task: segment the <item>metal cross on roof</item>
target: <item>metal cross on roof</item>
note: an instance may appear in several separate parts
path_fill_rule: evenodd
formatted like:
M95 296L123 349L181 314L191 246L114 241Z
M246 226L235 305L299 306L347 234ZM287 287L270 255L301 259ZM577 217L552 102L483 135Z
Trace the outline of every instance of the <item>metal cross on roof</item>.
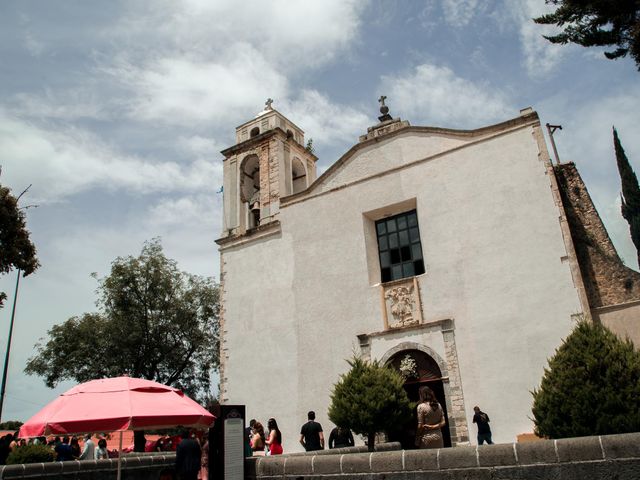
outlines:
M382 105L380 106L385 106L385 101L387 97L387 96L382 95L379 99L378 102Z
M272 109L272 108L271 104L273 103L273 99L270 98L269 97L265 103L267 109Z

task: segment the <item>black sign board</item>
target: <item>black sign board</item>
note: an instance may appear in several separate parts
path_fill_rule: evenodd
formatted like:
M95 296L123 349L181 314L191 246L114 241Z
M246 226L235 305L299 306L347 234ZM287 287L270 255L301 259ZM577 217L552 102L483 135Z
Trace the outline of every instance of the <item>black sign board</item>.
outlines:
M245 439L245 405L215 405L211 412L217 417L214 426L209 433L209 443L210 447L209 460L210 467L209 472L209 479L224 480L244 480Z

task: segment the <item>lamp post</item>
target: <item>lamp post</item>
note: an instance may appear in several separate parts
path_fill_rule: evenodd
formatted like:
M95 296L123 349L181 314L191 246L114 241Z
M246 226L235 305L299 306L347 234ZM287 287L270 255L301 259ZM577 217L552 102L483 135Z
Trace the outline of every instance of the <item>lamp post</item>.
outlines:
M2 380L0 390L0 422L2 419L2 413L5 394L5 390L7 378L11 344L12 338L12 334L14 322L16 307L18 291L19 287L21 270L18 268L17 275L16 285L15 289L8 337L7 346L4 364Z

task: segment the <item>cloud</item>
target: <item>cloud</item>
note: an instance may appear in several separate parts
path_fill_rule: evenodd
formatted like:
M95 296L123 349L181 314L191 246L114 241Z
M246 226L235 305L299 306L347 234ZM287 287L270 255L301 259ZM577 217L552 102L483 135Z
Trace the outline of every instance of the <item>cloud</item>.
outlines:
M297 125L303 126L307 140L312 137L316 145L320 144L332 146L347 143L354 143L359 135L365 133L366 128L373 120L359 110L353 107L332 103L327 96L315 90L305 88L296 99L287 102L284 106L288 118L293 119Z
M258 111L267 97L284 97L288 89L286 78L270 65L262 55L248 44L234 44L217 61L205 61L196 58L182 57L167 57L150 60L141 67L124 62L107 70L118 80L129 86L135 95L132 100L128 115L139 121L155 120L165 123L188 126L198 122L219 122L227 125L233 116L251 109Z
M248 43L273 65L291 71L321 65L333 59L336 54L347 48L358 34L361 14L368 5L368 1L350 0L329 0L302 2L247 0L240 6L232 0L222 0L214 2L206 0L167 0L160 4L130 4L129 9L116 27L116 33L122 33L126 43L136 42L140 36L157 38L156 49L188 51L202 57L210 57L212 52L224 50L236 43Z
M550 25L537 25L532 19L556 10L539 0L524 0L517 2L506 0L504 4L505 12L518 27L523 57L523 63L529 75L533 77L542 77L551 72L568 51L566 46L553 44L544 38L543 35L551 35L557 32L557 28Z
M19 93L7 99L7 108L12 113L21 117L30 117L44 119L74 120L85 118L104 120L112 118L112 113L108 111L104 99L100 99L96 88L85 85L66 90L54 90L46 87L42 93Z
M387 92L392 114L401 116L415 123L420 122L432 125L460 128L475 128L488 122L501 120L515 116L516 112L505 95L482 83L476 83L458 76L450 68L427 64L419 65L406 75L391 75L382 77L380 91Z
M30 184L35 185L30 193L33 202L55 202L94 188L110 191L121 191L146 194L154 192L179 191L187 189L208 189L215 178L220 176L220 166L213 162L202 159L180 163L176 161L163 161L141 158L121 152L86 130L78 128L56 126L51 129L4 115L0 111L0 164L5 166L3 174L8 179L8 183L17 187Z
M471 20L476 14L479 8L484 7L484 3L479 0L443 0L441 4L443 11L445 20L450 26L457 27L462 27L468 25Z

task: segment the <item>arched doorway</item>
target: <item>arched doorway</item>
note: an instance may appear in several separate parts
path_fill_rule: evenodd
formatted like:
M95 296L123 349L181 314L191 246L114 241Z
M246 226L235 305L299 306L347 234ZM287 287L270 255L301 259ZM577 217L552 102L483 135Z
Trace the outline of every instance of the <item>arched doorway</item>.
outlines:
M387 361L388 365L401 372L405 378L404 388L410 400L417 403L419 399L418 390L423 385L429 386L434 392L444 411L445 418L448 418L447 407L441 370L436 361L428 354L419 350L410 349L397 352ZM415 438L417 423L416 411L414 409L411 421L396 432L389 432L389 441L399 441L404 449L410 449L415 448ZM446 424L442 430L445 447L451 447L451 438L448 419Z

